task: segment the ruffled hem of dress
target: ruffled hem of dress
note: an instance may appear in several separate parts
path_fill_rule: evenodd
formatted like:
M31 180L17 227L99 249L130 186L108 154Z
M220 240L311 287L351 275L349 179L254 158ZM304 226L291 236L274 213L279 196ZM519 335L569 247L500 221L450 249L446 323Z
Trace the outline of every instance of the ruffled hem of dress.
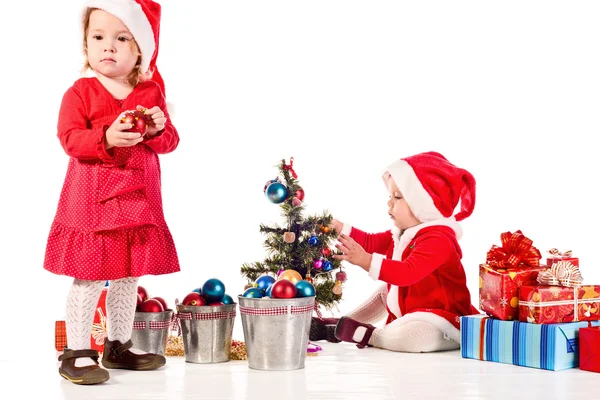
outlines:
M127 277L138 277L146 275L157 275L168 274L180 271L178 257L171 233L166 225L160 226L146 226L98 233L82 231L54 222L49 234L44 263L44 268L54 274L70 276L78 279L89 280L112 280Z

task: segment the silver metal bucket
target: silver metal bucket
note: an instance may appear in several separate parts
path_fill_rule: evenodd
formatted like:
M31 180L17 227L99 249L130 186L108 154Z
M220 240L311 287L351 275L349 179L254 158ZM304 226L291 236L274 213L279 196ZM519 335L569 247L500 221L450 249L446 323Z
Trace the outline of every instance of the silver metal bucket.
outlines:
M166 349L166 345L172 322L173 312L171 309L163 312L135 312L134 323L131 339L135 348L141 350L151 353L163 355Z
M179 304L177 306L177 317L181 326L185 358L186 362L195 363L218 363L230 361L232 336L237 304L232 304L217 306L186 306Z
M249 367L253 369L264 370L292 370L304 368L308 344L312 313L314 309L315 297L296 298L290 299L248 298L239 295L240 311L244 334Z

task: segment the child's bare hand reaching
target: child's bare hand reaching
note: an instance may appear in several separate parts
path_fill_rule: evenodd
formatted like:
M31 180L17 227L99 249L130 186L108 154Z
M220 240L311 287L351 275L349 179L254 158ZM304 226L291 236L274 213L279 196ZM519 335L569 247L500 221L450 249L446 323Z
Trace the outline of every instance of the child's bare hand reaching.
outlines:
M131 128L131 124L121 122L122 118L122 114L117 118L107 130L105 134L106 148L107 150L113 147L128 147L136 145L144 139L138 132L127 132L125 131Z
M146 134L150 137L154 136L158 132L164 129L166 124L167 120L165 113L157 106L147 109L141 105L137 105L137 110L142 111L146 114L149 124L148 129Z
M338 239L339 243L334 246L344 254L338 255L334 255L333 257L340 260L345 260L364 269L365 271L369 272L372 258L372 255L366 252L355 240L344 234L341 234Z
M329 224L329 228L334 230L337 232L338 236L340 235L343 227L343 223L336 219L332 219L332 221L330 225Z

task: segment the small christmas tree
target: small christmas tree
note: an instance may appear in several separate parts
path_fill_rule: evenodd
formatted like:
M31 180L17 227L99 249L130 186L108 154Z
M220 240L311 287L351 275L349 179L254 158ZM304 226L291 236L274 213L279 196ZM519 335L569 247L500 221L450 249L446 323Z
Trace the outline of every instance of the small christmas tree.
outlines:
M248 279L250 285L260 276L266 274L276 277L285 270L292 269L296 271L305 279L313 283L316 291L316 303L328 309L337 304L341 298L342 290L342 284L346 277L345 272L341 271L340 261L331 257L338 252L329 248L329 243L337 237L337 233L329 228L333 216L324 211L321 215L304 217L304 191L298 182L296 173L293 168L293 157L288 165L283 159L278 166L279 174L283 179L279 177L267 182L264 188L265 195L272 203L279 204L285 222L283 226L272 226L260 225L260 232L267 235L264 245L267 251L267 258L262 262L246 263L242 265L241 274Z

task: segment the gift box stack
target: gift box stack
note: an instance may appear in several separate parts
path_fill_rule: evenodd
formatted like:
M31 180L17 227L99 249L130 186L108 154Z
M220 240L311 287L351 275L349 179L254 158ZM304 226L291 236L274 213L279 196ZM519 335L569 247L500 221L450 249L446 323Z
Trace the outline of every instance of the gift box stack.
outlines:
M570 252L561 252L556 249L550 250L545 264L541 262L542 254L521 231L501 233L501 246L493 245L487 254L486 262L479 267L479 307L485 314L461 317L461 350L463 358L469 358L551 370L559 370L578 367L584 370L600 372L600 354L594 354L594 348L600 349L600 285L584 285L579 268L579 259Z

